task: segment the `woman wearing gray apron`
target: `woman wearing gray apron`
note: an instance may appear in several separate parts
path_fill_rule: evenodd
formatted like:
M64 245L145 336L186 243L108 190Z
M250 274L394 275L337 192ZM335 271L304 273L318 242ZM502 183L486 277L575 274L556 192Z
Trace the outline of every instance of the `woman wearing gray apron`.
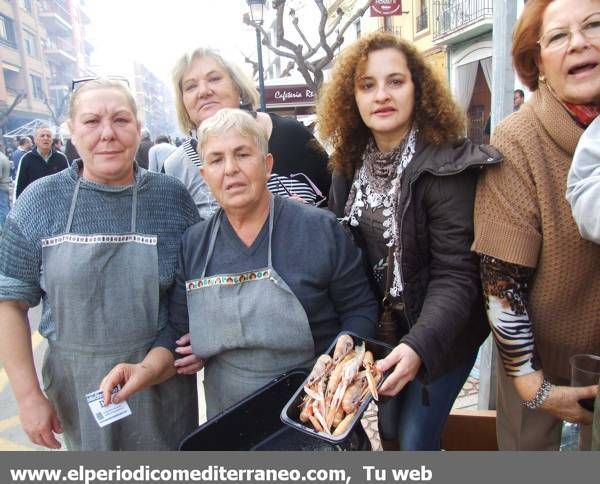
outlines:
M272 157L267 154L267 140L264 132L250 115L240 110L223 109L202 124L199 130L199 144L204 162L201 172L222 209L209 220L195 225L184 234L180 254L180 265L170 302L169 327L157 342L170 341L190 330L193 355L204 363L207 416L211 418L233 405L284 372L296 367L309 366L317 355L323 352L340 331L349 330L365 336L373 335L377 306L363 270L360 254L331 213L291 200L271 195L266 184L272 167ZM110 389L119 383L124 385L118 397L122 400L149 383L140 383L142 371L139 365L120 365L108 375L102 386L108 400ZM152 350L145 360L145 366L156 367Z
M0 270L0 310L3 339L0 352L16 396L24 429L34 443L53 448L60 446L54 434L64 432L64 440L69 450L174 450L179 440L197 424L196 384L194 378L178 375L129 399L130 416L101 428L86 400L86 395L97 390L105 374L118 362L140 362L152 347L160 331L167 323L167 290L173 284L179 238L186 228L199 219L192 200L180 183L140 169L132 159L140 138L135 105L128 90L122 84L107 80L94 80L82 85L72 96L70 118L71 135L81 156L69 169L34 184L23 193L10 217L7 236L0 244L2 263ZM49 343L42 370L44 394L40 389L32 358L26 316L26 308L36 304L41 296L43 303L43 314L39 330Z
M206 268L214 254L215 242L221 223L222 211L213 219L209 247L201 278L186 282L190 332L193 353L207 359L204 376L207 417L210 418L244 398L288 369L310 365L315 355L314 342L306 312L298 299L272 266L273 198L270 197L268 224L268 261L266 266L239 273L218 274L206 278ZM219 321L219 324L206 324L206 321Z

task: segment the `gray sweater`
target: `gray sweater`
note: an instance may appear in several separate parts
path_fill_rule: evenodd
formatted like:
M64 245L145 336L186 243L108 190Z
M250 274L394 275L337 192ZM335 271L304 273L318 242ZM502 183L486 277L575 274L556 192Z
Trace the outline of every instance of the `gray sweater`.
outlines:
M199 214L202 219L208 219L219 207L208 186L200 173L200 160L193 145L193 141L189 138L167 158L164 163L164 169L166 174L175 177L183 183L192 197L197 207Z
M349 330L364 336L373 336L377 314L377 303L370 289L363 267L361 254L332 213L294 201L275 196L275 212L272 245L273 266L299 300L307 315L313 336L317 354L322 353L341 330ZM183 237L176 283L171 292L169 311L170 327L166 328L155 344L173 350L175 339L189 330L185 284L187 280L200 278L208 250L211 229L216 221L215 217L201 222L188 229ZM254 270L267 266L268 236L268 220L250 248L246 247L237 236L224 215L216 240L213 256L209 262L206 275L229 274ZM207 320L205 324L219 324Z
M33 307L43 300L43 312L39 330L43 336L53 339L55 324L41 284L42 261L41 240L64 232L81 161L60 173L37 180L19 197L7 219L0 245L0 300L21 300ZM183 186L172 178L137 168L136 177L138 187L137 231L142 233L158 235L159 285L160 294L159 317L159 329L167 324L167 291L173 282L177 265L177 255L181 236L188 227L200 220L193 201ZM85 234L104 233L126 233L130 231L132 200L132 187L113 187L82 180L72 226L72 232Z

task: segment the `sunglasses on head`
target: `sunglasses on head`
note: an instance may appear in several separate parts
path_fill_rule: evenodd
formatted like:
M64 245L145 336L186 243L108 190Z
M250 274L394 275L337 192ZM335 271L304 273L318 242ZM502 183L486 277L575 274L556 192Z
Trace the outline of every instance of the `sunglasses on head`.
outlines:
M90 77L85 77L72 80L71 91L73 92L84 84L90 81L102 79L108 79L106 80L121 82L129 88L130 86L129 81L126 77L122 76L88 76Z

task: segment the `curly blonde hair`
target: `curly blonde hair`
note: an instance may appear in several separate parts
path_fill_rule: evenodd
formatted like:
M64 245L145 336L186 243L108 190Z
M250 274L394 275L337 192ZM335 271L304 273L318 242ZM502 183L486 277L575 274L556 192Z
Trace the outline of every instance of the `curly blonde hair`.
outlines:
M349 178L361 164L361 157L371 134L361 117L355 99L355 86L356 78L371 52L389 48L397 49L405 56L415 89L415 99L413 115L413 121L419 130L419 137L429 143L437 145L455 141L465 136L465 115L454 101L444 82L437 77L414 46L405 40L388 33L374 33L360 39L345 49L336 62L331 80L323 86L319 96L317 111L319 133L323 140L329 142L334 150L329 162L332 170L343 173Z

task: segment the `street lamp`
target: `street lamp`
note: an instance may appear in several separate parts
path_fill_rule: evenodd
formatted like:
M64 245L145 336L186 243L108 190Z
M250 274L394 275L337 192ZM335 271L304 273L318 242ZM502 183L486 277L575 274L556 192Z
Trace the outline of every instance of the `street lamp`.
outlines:
M261 33L259 28L257 26L256 31L257 50L258 64L259 87L260 95L260 111L266 112L265 95L264 81L262 57L262 52ZM260 26L263 22L263 9L266 0L247 0L247 3L250 9L250 15L253 22Z

